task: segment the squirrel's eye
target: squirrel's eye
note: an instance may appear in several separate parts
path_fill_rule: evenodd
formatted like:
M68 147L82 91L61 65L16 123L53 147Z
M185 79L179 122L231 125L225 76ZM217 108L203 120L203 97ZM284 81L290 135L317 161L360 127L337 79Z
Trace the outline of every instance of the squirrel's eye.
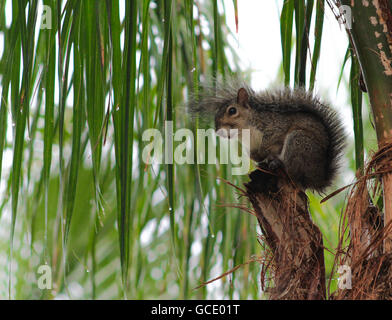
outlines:
M237 109L235 107L231 107L228 111L229 115L235 115L237 113Z

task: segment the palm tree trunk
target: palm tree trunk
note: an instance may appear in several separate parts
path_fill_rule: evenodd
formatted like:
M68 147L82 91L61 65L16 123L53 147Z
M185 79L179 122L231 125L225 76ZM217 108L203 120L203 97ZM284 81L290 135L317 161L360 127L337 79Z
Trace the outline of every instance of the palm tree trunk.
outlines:
M376 130L379 148L392 142L392 20L391 1L385 0L358 1L342 0L341 4L351 7L351 21L347 21L347 25L353 27L348 32L357 58L360 64L364 80L372 109ZM384 225L387 226L392 220L392 173L387 173L382 176L383 182L384 210ZM384 252L389 254L392 250L392 235L388 234L384 242ZM350 19L350 14L346 14L346 19Z
M264 173L259 169L250 174L250 182L245 185L247 195L254 208L265 242L271 250L271 260L269 264L269 273L273 278L274 288L268 288L269 298L275 300L324 300L326 295L325 280L324 249L322 235L318 227L312 222L308 207L308 199L305 193L295 188L282 170L277 176Z

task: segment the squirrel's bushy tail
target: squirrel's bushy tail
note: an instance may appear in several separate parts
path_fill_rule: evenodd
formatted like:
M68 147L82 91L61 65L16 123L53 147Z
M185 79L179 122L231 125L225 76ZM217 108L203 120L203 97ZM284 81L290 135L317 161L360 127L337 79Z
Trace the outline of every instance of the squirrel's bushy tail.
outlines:
M327 162L328 166L327 170L326 183L324 188L330 186L335 178L339 170L341 163L343 152L346 146L346 134L344 130L343 124L339 116L335 110L330 107L323 104L316 98L312 98L317 101L316 106L327 131L329 138L330 143L328 149L327 156L328 154L328 160Z
M311 113L318 117L323 124L328 135L329 144L327 151L327 164L325 182L322 188L316 190L316 191L323 192L325 188L331 185L339 170L341 164L341 160L346 144L346 134L344 130L343 123L338 114L335 110L310 92L309 92L301 88L299 89L285 89L284 95L289 95L291 102L297 110Z

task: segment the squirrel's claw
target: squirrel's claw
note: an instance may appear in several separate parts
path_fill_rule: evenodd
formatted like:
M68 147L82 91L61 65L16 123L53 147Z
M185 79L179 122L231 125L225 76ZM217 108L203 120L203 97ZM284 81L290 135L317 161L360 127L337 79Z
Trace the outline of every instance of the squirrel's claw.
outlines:
M283 168L283 162L279 159L273 156L268 156L268 157L263 160L263 161L258 163L258 166L263 169L272 170L270 171L275 171L279 168Z
M276 158L271 159L268 163L268 165L269 169L274 171L278 169L279 168L283 168L283 163L280 159Z

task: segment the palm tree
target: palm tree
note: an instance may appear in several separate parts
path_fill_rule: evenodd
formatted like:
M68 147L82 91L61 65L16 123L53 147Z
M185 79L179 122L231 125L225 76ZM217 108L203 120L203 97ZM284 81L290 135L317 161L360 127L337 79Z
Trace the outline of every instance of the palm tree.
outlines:
M184 165L174 164L145 163L143 153L148 142L142 137L145 131L152 128L164 132L166 121L172 121L175 128L190 128L195 133L200 124L187 115L183 106L190 95L199 96L199 82L214 78L223 78L236 74L246 78L237 64L238 58L228 39L235 37L226 25L225 6L232 5L238 18L237 2L206 1L138 0L123 1L33 0L0 0L0 38L4 43L0 59L1 100L0 105L0 264L3 271L0 276L0 296L4 298L71 298L75 299L128 298L230 298L257 299L268 295L260 290L258 283L261 263L268 258L268 247L260 235L248 200L238 198L234 186L241 187L248 177L231 175L231 165L213 165L198 163ZM276 76L287 85L304 86L313 91L321 48L325 0L281 1L282 75ZM375 68L361 48L366 48L367 39L361 25L356 23L351 32L359 64L349 47L344 63L350 59L352 63L350 80L355 139L355 161L349 154L347 159L353 169L364 170L364 155L370 146L363 140L364 132L372 131L370 121L363 121L361 114L362 94L358 86L360 64L374 114L389 115L374 101L377 96L389 97L390 80L381 67ZM332 198L321 208L318 196L308 194L311 212L324 237L331 240L324 251L326 278L331 280L330 291L335 291L337 284L333 250L337 247L338 215L345 204L342 194ZM384 178L384 198L378 193L371 196L374 204L388 203L388 174ZM380 139L389 124L375 117L377 135ZM195 160L203 153L201 140L195 139L192 148ZM272 273L262 272L262 288L273 284ZM391 55L386 32L382 38L387 58ZM309 48L308 35L315 31L314 47ZM214 278L221 279L196 290L192 289ZM367 9L354 7L353 14ZM292 59L296 66L291 70ZM175 141L175 146L184 141Z

